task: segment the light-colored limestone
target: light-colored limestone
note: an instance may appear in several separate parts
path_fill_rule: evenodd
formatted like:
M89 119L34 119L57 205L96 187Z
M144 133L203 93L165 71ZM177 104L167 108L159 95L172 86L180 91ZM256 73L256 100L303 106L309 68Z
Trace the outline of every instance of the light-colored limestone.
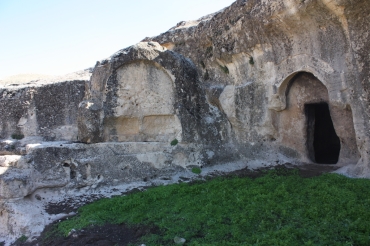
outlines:
M163 67L153 62L147 62L141 61L128 64L123 66L117 70L117 80L118 84L117 99L117 105L112 109L114 112L113 116L105 119L104 126L104 137L105 141L152 141L168 142L176 138L181 141L181 125L179 120L175 113L174 106L175 102L174 87L174 83Z
M337 167L344 167L338 172L354 177L370 177L370 71L369 42L370 2L363 0L304 0L270 0L250 1L238 0L230 7L197 21L180 23L169 31L117 52L108 59L98 62L84 91L84 82L61 83L26 86L9 86L0 91L1 120L0 129L1 138L9 138L13 134L22 134L26 137L21 140L9 139L0 141L0 163L1 198L0 237L16 238L22 234L36 235L46 223L36 219L34 224L28 222L26 211L36 193L48 192L76 194L81 191L97 191L122 184L175 177L193 166L210 168L218 164L234 162L235 167L240 160L251 168L288 162L295 164L313 163L308 148L306 104L324 102L328 104L335 131L342 143ZM59 140L80 141L83 143L59 142L41 142L46 140ZM176 146L170 146L173 139L180 141ZM32 215L38 214L34 209Z
M119 85L117 94L118 98L117 102L118 104L114 109L114 116L119 117L119 116L132 117L140 117L152 115L169 115L174 114L174 97L173 82L164 70L160 68L153 63L138 62L136 63L128 64L117 70L117 78Z

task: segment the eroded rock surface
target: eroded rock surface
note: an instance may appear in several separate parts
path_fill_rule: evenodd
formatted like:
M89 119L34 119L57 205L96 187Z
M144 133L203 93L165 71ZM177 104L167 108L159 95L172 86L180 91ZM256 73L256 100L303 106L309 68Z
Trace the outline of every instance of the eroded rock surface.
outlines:
M199 20L188 26L184 23L183 28L172 28L167 32L155 37L145 39L145 41L155 41L166 47L191 59L196 65L201 81L205 86L217 88L222 91L218 98L223 109L233 127L231 132L237 144L244 145L257 142L274 146L299 161L309 161L306 146L307 138L304 133L306 125L304 113L302 110L295 116L301 119L299 131L284 137L284 132L288 132L298 127L292 123L289 113L293 107L300 107L313 101L315 85L306 88L310 91L303 101L300 94L295 94L291 100L301 100L299 104L289 105L287 97L293 79L301 72L312 74L321 84L321 91L327 91L328 95L325 100L329 105L334 126L343 146L338 163L351 166L347 170L350 175L368 177L369 173L370 134L369 121L370 110L369 97L370 72L369 65L369 31L366 24L370 19L370 2L361 0L354 1L324 0L318 1L310 0L300 1L238 0L230 6L212 16L211 19ZM298 145L294 145L294 139L301 141ZM343 127L349 130L348 134L343 132ZM284 141L289 136L292 140Z
M85 94L85 84L90 77L91 73L87 70L68 75L64 77L57 77L47 80L39 80L26 83L13 84L0 88L0 139L21 139L29 137L41 137L45 140L49 141L62 140L77 140L77 116L78 106Z
M170 51L154 42L138 44L118 52L108 59L98 63L95 68L85 99L80 105L79 122L79 140L88 143L112 141L150 141L169 142L175 139L185 142L202 142L206 141L221 142L221 132L227 128L227 119L216 110L216 114L213 114L211 107L206 101L205 90L200 83L196 69L193 63L180 54Z
M189 174L192 167L211 168L221 165L231 170L239 167L238 163L251 168L288 162L306 165L329 162L342 173L354 177L370 177L370 59L369 54L370 46L368 24L370 20L370 2L365 0L238 0L227 8L195 21L182 22L167 32L117 52L107 59L97 63L89 81L72 79L67 82L46 83L42 86L10 86L0 89L0 139L0 209L0 237L10 241L22 235L35 235L49 222L66 214L53 215L35 219L34 215L46 209L40 207L27 215L27 207L33 202L41 206L43 198L53 203L63 193L62 199L70 199L76 194L92 194L105 190L101 196L109 196L109 188L141 182L151 185L153 180L170 180L177 183L179 173ZM317 131L323 135L324 145L317 144Z

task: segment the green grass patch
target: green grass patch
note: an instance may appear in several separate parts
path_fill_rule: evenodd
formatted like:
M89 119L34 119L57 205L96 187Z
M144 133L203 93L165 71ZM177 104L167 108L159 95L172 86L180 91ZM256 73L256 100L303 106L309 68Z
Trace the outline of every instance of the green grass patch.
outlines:
M24 138L24 135L22 134L13 134L11 135L12 139L20 140Z
M198 167L194 167L194 169L193 167L191 171L196 174L200 174L202 170L200 170L202 169Z
M178 144L178 140L176 139L175 139L171 141L170 145L172 146L176 146Z
M212 180L190 184L184 183L173 185L151 188L146 191L126 196L100 200L94 203L84 206L79 209L78 215L62 222L58 226L58 230L67 235L71 229L79 229L94 225L101 225L107 223L124 223L130 225L148 225L158 227L161 231L160 235L148 235L141 239L147 245L174 245L173 240L176 236L186 238L186 245L366 245L370 244L370 180L360 179L351 179L335 174L327 174L312 178L302 178L295 172L289 172L269 171L265 176L254 179L248 178L217 178Z
M21 243L25 243L27 240L29 238L24 235L21 236L21 237L16 240L16 242Z
M205 52L206 56L207 58L208 56L208 58L213 56L213 46L208 46L210 47L207 47Z
M229 70L227 66L225 66L219 65L221 69L225 74L229 74Z

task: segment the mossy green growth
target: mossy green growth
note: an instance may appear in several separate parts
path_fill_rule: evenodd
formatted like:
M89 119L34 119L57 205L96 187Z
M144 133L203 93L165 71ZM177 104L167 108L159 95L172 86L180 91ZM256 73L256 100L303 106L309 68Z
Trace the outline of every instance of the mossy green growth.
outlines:
M176 146L178 144L178 140L177 139L173 139L175 140L172 140L170 144L172 145L170 146Z
M12 139L20 140L24 138L24 135L22 134L13 134L11 135Z
M227 66L224 66L220 65L221 70L226 74L229 74L229 70Z
M24 235L23 235L15 241L22 243L23 243L27 241L28 237L27 237Z
M194 169L193 167L191 171L196 174L200 174L202 170L200 170L202 169L198 167L194 167Z
M213 54L213 46L209 46L207 47L205 52L207 57L211 57Z
M253 57L250 57L249 59L249 63L250 65L254 65L254 61Z
M205 65L204 61L200 61L200 65L201 65L204 70L206 66Z
M151 234L144 237L136 244L157 245L173 245L173 237L180 236L186 239L186 245L325 245L369 245L370 239L370 180L364 179L352 179L336 174L326 174L318 177L308 178L303 178L293 171L286 172L268 171L265 176L257 178L217 178L212 180L190 184L186 183L155 187L139 193L108 199L103 199L80 208L77 216L68 219L58 224L58 230L66 235L73 229L79 229L94 225L102 225L106 223L124 223L128 225L147 225L159 228L159 234Z
M185 45L185 41L182 41L175 43L177 46L181 46Z
M208 70L207 69L204 75L204 80L209 80L210 78Z

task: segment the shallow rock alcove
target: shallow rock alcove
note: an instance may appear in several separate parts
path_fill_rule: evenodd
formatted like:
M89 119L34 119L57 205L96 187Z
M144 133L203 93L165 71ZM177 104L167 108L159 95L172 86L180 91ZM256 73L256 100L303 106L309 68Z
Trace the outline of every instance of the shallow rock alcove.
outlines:
M174 139L181 139L181 124L175 112L174 106L175 102L174 82L164 68L155 62L145 61L136 61L123 66L117 69L117 101L112 110L113 114L109 117L105 117L103 125L104 133L104 141L108 142L110 141L129 142L151 141L168 142Z

